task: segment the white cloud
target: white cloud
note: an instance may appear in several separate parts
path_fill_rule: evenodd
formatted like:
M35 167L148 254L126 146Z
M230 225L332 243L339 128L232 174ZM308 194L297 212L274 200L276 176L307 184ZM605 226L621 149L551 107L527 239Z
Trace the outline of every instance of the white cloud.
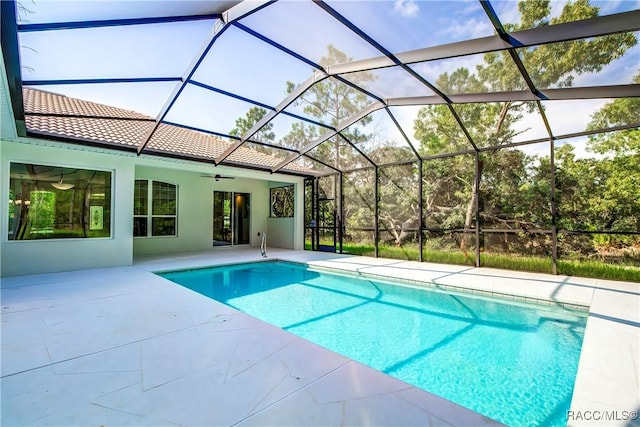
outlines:
M493 26L485 19L470 18L465 21L454 21L450 22L444 32L452 36L456 40L460 40L477 38L493 34L494 30Z
M401 15L405 17L409 17L409 18L417 16L419 12L419 7L415 0L395 0L394 9L397 12Z
M446 72L450 74L459 68L466 68L473 74L475 73L477 65L483 63L483 56L479 54L475 55L469 55L465 56L432 61L420 63L412 66L415 70L432 83L436 81L439 76Z

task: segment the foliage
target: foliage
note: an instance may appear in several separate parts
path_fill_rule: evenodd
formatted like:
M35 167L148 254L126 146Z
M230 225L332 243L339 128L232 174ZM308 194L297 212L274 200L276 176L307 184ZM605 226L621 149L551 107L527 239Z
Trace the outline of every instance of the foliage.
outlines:
M574 146L569 144L559 147L556 152L559 223L560 228L569 230L588 231L640 232L640 174L632 172L640 170L640 129L631 129L592 135L586 145L587 152L592 154L588 157L578 157ZM627 258L637 258L640 245L640 236L603 234L597 233L589 239L567 238L560 239L559 249L562 253L572 255L574 259L584 259L605 258L612 262ZM623 98L606 103L593 117L588 129L600 129L614 126L635 124L640 116L640 101L634 98L628 99ZM640 81L640 73L633 78L636 83Z
M310 152L313 157L328 164L349 169L371 165L359 151L366 154L369 158L384 159L385 163L407 158L406 149L395 147L387 136L376 130L373 117L369 115L330 138ZM400 171L401 167L397 167L380 173L383 184L380 188L381 207L380 212L380 224L383 229L388 230L393 241L398 242L403 238L403 226L418 227L419 198L416 193L415 173ZM304 113L334 128L338 128L341 122L368 106L373 101L363 93L335 78L328 78L310 87L298 100L297 104L303 107ZM373 227L373 198L375 183L375 174L365 173L345 174L344 196L345 202L342 208L345 224L350 227ZM290 146L299 147L319 137L328 130L315 126L296 123L284 140ZM342 52L330 45L326 56L320 61L320 65L327 66L352 60ZM365 72L350 76L350 80L357 84L363 84L376 78L372 73ZM326 194L335 194L338 184L327 180L320 180L320 186ZM295 86L289 82L288 92L294 91ZM335 208L340 211L340 206L336 203ZM351 143L358 149L352 148Z
M415 136L421 143L422 154L428 155L440 153L445 150L456 151L470 149L472 141L476 146L495 147L511 142L518 133L514 125L521 118L524 111L535 109L535 104L519 102L457 104L454 109L467 128L471 141L463 132L447 106L429 106L421 109L415 123ZM533 81L541 88L570 86L577 75L587 72L597 71L621 56L637 42L633 34L618 34L594 39L542 45L518 51ZM463 67L449 74L445 72L436 80L436 86L446 94L469 93L526 89L526 85L508 52L491 52L484 55L484 63L477 66L475 74ZM566 4L559 17L550 19L550 1L544 0L520 2L521 23L504 25L509 32L592 17L598 15L598 9L584 0ZM452 170L462 180L469 183L467 187L468 213L472 210L474 188L473 169L466 168ZM497 149L488 153L498 165L504 162L513 163L514 159L502 158L514 155ZM490 172L481 161L480 169L481 179L491 180ZM472 215L466 214L465 227L471 227ZM493 188L489 184L484 188Z
M473 228L475 218L479 218L481 227L528 231L550 228L552 224L551 205L550 159L546 156L531 156L518 149L501 149L503 145L513 142L520 131L515 126L526 112L537 109L535 103L504 102L459 104L452 107L458 120L447 105L422 107L414 124L415 137L421 142L420 152L427 156L444 152L458 152L477 147L493 148L478 157L477 176L472 164L459 155L447 161L446 171L438 174L442 160L426 160L423 181L428 224L433 217L435 226ZM556 153L561 168L558 181L565 200L571 200L574 204L560 205L560 226L592 228L596 225L586 219L601 217L609 229L625 217L626 226L638 230L638 174L628 174L629 170L640 170L637 148L634 155L628 154L638 142L637 131L620 132L617 141L610 140L612 134L604 134L591 140L593 150L600 153L625 151L626 155L618 155L608 160L591 160L575 159L570 148L560 147ZM537 88L569 87L580 74L598 71L627 52L637 41L633 34L616 34L592 39L548 44L518 50L518 54ZM463 68L439 76L435 85L445 94L471 93L528 89L509 52L491 52L484 55L484 62L473 71ZM558 17L550 19L550 1L542 0L519 2L521 21L517 24L505 24L506 31L515 31L598 16L598 8L583 0L567 3ZM594 117L593 128L637 121L636 99L618 100ZM457 120L464 124L469 133L464 133ZM468 244L464 238L460 245L463 251ZM476 213L476 204L481 206Z
M415 240L416 231L420 225L419 219L420 205L417 181L418 173L415 169L416 163L380 168L379 199L379 228L384 231L383 236L384 243L399 245ZM384 239L385 234L389 238Z
M14 218L15 214L15 199L14 191L10 189L9 192L9 196L8 217L11 222ZM11 227L8 228L11 230Z
M523 62L535 84L540 88L549 88L555 85L559 87L571 87L576 76L588 72L599 72L608 64L624 55L629 49L637 44L635 36L630 33L622 33L588 39L542 45L532 49L523 49L518 52L522 57ZM599 8L593 5L589 4L589 0L578 0L566 3L559 17L549 19L550 7L550 0L520 1L518 5L521 16L521 21L520 25L510 24L505 25L506 31L513 31L586 19L598 16ZM486 67L486 73L492 73L499 71L499 67ZM522 81L519 88L525 88Z
M55 192L39 190L39 191L30 191L30 202L28 216L32 234L49 233L53 232L55 222L56 202L56 197Z
M640 236L595 233L576 237L561 234L570 231L599 231L640 232L640 174L632 172L640 170L640 131L636 128L569 141L581 145L576 148L565 141L545 142L523 148L514 145L524 131L525 116L544 107L536 103L519 101L423 106L414 121L414 136L420 143L419 152L425 159L421 162L401 163L412 156L377 131L374 115L369 115L308 152L317 159L342 170L344 207L337 200L322 208L344 213L345 251L373 255L373 228L379 229L379 255L403 259L418 259L418 230L427 229L422 256L427 261L473 264L476 246L480 246L482 265L533 271L551 272L552 230L559 229L558 250L562 261L587 260L594 263L617 262L640 266ZM476 68L461 68L440 74L433 84L446 95L528 90L528 86L512 56L514 52L523 63L537 89L571 87L580 75L599 72L638 43L633 33L621 33L587 39L545 44L521 49L486 53ZM366 95L331 76L315 84L296 101L307 116L334 128L370 103ZM567 1L559 15L551 19L550 0L519 1L520 21L503 25L510 32L596 17L600 11L587 0ZM594 115L587 129L601 129L638 123L640 99L614 99ZM296 123L282 141L295 148L304 147L328 131L320 126ZM323 178L319 182L321 194L330 199L339 194L340 180ZM321 66L351 61L344 53L329 45ZM362 86L376 77L366 71L348 77ZM476 224L483 230L477 243L475 238ZM375 169L366 158L384 165ZM420 164L423 182L418 182ZM424 215L420 218L420 198ZM633 81L640 84L640 73ZM289 93L296 88L289 82ZM359 149L350 149L348 141ZM447 152L455 155L443 158Z
M365 94L335 79L328 79L315 84L300 97L296 102L304 107L304 112L330 126L337 127L340 122L361 109L369 103L368 98ZM332 65L353 61L346 54L330 44L327 48L327 55L321 58L319 65L326 68ZM355 79L356 84L375 79L371 73L361 73ZM287 82L287 91L292 92L296 86L293 82Z
M344 216L344 223L346 228L374 227L374 217L375 205L374 196L375 172L372 168L343 174L343 178L344 186L343 190L345 203L343 208Z
M640 268L620 265L614 265L601 261L582 261L560 260L558 264L558 274L583 277L592 277L635 282L640 282ZM502 269L543 273L551 273L552 264L550 257L525 257L483 253L480 260L483 266ZM423 261L443 264L466 265L473 265L472 261L459 251L423 250ZM405 259L418 260L417 253L411 250L403 250L394 246L380 246L379 251L380 256L397 259ZM375 252L374 246L354 243L344 243L343 248L343 253L352 255L373 256ZM307 242L304 249L311 250L311 245ZM405 253L411 253L410 257L405 257Z
M455 157L440 159L433 159L423 162L423 186L424 222L425 227L432 229L444 229L463 228L466 210L465 206L467 195L467 189L472 183L468 180L473 178L466 174L460 174L459 171L473 170L474 165L472 156L460 155Z
M259 107L251 107L244 117L236 119L235 124L235 128L230 131L229 135L241 138L251 130L255 124L259 122L267 112L266 109ZM256 133L251 136L250 140L265 143L272 143L275 139L275 133L272 131L273 127L273 123L267 123L259 129ZM269 154L272 152L269 148L256 144L253 149Z
M316 83L304 92L295 102L296 106L301 107L305 115L331 128L338 128L343 121L363 109L371 103L371 99L363 93L335 78L330 77ZM313 149L309 154L320 161L335 166L350 165L361 162L360 155L349 147L349 143L357 145L366 143L372 136L364 130L373 120L371 116L367 116L355 124L344 130L339 134L334 135ZM299 122L292 125L290 132L284 137L282 142L288 146L295 148L299 148L304 146L329 132L329 128ZM321 58L319 64L324 67L353 60L343 52L333 46L329 45L325 56ZM353 77L354 83L364 83L375 78L373 74L365 72ZM292 92L297 88L293 82L287 82L287 92ZM325 188L329 194L333 191Z
M229 132L230 135L240 137L244 136L256 123L260 121L267 112L264 108L257 107L253 107L246 113L245 117L238 118L235 123L236 127ZM272 142L275 138L275 134L272 132L273 124L269 123L259 129L252 137L252 139L262 142Z
M613 229L622 229L640 231L640 174L631 171L640 171L640 132L639 128L634 128L617 132L612 132L591 136L588 145L588 149L598 155L604 156L597 163L596 170L600 177L599 182L602 190L596 200L592 200L593 204L597 206L599 215L607 218L607 224ZM621 125L637 124L640 117L640 98L624 98L614 100L601 108L594 116L588 128L595 129ZM640 72L634 78L634 83L640 83Z

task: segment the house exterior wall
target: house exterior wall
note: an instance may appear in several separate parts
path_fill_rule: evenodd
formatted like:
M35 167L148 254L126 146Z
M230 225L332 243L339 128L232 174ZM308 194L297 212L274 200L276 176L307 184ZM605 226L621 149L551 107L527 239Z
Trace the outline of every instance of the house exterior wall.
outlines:
M268 204L268 196L267 181L247 178L240 178L216 181L212 178L204 177L198 172L145 166L137 166L136 171L136 179L153 179L178 185L178 228L176 237L134 237L134 255L147 255L180 252L186 252L210 250L212 246L213 226L212 219L214 191L230 191L250 194L251 236L251 246L260 246L260 238L256 233L267 230ZM294 234L292 229L289 234Z
M267 245L273 247L289 249L293 249L295 244L293 234L289 231L293 229L295 223L294 218L268 218Z
M0 190L0 277L130 265L135 256L212 250L212 214L213 192L217 190L251 193L251 245L259 248L261 238L257 233L266 231L268 236L280 236L280 239L268 239L271 246L302 250L304 237L302 201L303 178L242 169L218 167L202 163L159 158L145 155L138 157L133 154L30 138L21 138L16 141L0 141L0 176L2 183ZM9 162L30 163L112 171L112 229L110 238L33 240L27 241L8 240ZM153 179L178 185L178 221L176 237L133 237L133 196L135 179ZM296 217L274 224L269 220L269 190L274 178L280 183L296 183ZM235 175L237 179L216 181L201 174Z
M14 116L13 114L6 75L6 71L3 54L0 54L0 139L13 140L17 138Z
M275 175L280 181L271 181L275 176L262 172L243 170L225 171L220 168L203 170L201 165L188 166L182 163L162 162L155 160L141 159L136 167L136 179L154 179L178 185L178 237L156 237L134 238L134 256L181 252L205 251L212 248L213 226L212 222L213 200L213 191L228 191L250 194L251 230L251 246L260 247L261 237L258 233L267 232L267 246L288 249L302 250L304 246L304 178L281 175ZM294 218L270 218L269 188L294 183L296 190L296 205ZM217 173L224 175L243 174L247 176L217 181L200 175L212 175ZM218 251L225 247L217 247Z
M1 276L10 276L128 265L132 264L132 224L134 163L131 158L110 154L66 149L58 144L44 144L38 141L26 139L22 143L1 141L2 147L0 168L2 174L1 179L3 184L0 193L1 230L0 267ZM112 226L110 238L29 240L8 240L8 200L9 162L29 163L112 171Z
M295 204L294 211L294 217L286 218L274 218L270 217L270 212L267 212L268 217L267 238L267 246L272 247L300 250L304 249L304 239L303 235L293 233L292 230L303 230L304 224L304 183L301 181L294 186L294 200ZM284 182L270 182L269 189L283 186L289 184Z

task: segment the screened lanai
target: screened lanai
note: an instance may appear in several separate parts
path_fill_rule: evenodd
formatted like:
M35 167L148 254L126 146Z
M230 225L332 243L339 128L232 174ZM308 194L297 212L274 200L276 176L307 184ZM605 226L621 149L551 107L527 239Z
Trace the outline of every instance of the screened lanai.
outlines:
M25 109L23 89L36 89L130 110L152 117L148 130L133 143L137 154L149 153L151 141L164 124L212 135L226 145L213 159L199 157L197 151L179 156L224 166L238 166L232 156L245 148L266 155L265 162L250 167L274 173L298 174L305 177L305 244L310 249L427 261L569 273L573 262L594 261L640 267L640 46L640 8L635 1L270 1L189 1L91 2L37 1L2 1L2 45L17 133L38 137L30 118L52 114ZM151 153L171 157L176 152Z

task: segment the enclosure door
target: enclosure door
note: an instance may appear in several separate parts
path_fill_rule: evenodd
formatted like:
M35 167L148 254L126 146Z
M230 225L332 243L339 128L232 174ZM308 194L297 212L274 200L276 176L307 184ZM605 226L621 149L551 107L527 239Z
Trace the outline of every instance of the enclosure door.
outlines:
M245 245L250 243L250 195L245 193L241 193L214 191L213 200L213 246Z
M337 215L335 199L330 197L325 197L323 192L320 191L317 179L307 179L305 182L305 249L310 249L316 251L336 252L337 234Z
M336 216L335 201L332 199L328 199L319 199L317 204L318 208L317 217L318 215L318 223L319 243L316 250L328 252L336 252Z

